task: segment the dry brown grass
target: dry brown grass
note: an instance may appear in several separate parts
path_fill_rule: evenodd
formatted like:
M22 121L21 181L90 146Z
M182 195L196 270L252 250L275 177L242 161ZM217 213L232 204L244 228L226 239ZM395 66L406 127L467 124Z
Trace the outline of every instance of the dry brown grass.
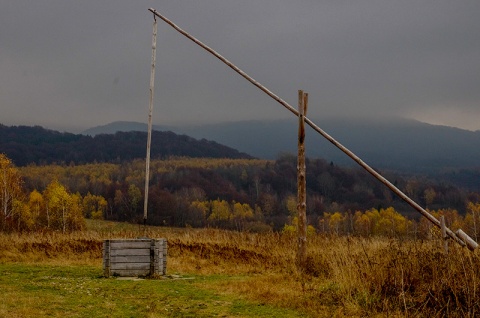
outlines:
M91 223L89 232L75 233L66 235L51 233L21 235L17 234L0 235L0 262L36 262L44 263L101 265L101 250L103 240L108 238L163 237L168 238L168 272L190 275L226 275L237 277L234 283L220 280L216 286L218 292L236 294L265 303L299 309L314 316L432 316L473 317L480 314L480 255L452 245L448 257L443 254L440 241L420 242L391 240L379 238L368 239L358 238L311 236L308 242L308 267L305 274L298 273L295 266L295 255L296 241L294 237L277 233L255 234L233 232L211 229L185 229L149 228L145 231L140 227L125 226L113 223L102 223L101 227Z

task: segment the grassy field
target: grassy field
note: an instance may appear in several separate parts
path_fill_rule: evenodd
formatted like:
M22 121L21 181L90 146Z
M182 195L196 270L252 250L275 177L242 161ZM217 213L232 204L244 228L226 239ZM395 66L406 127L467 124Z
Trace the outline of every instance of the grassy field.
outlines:
M0 283L3 301L0 305L0 317L229 317L233 316L248 317L301 317L297 311L277 307L262 303L249 301L241 297L223 293L217 290L219 284L234 284L238 278L223 275L203 277L199 276L179 277L157 280L150 279L140 280L107 279L100 276L101 271L98 267L86 266L15 264L1 264L0 269L1 276Z
M88 223L88 231L63 235L59 233L11 234L0 234L0 288L3 297L0 306L0 317L329 317L334 316L411 317L474 317L480 314L480 255L451 244L449 258L443 254L441 241L415 242L381 238L324 237L310 236L308 242L308 270L304 273L297 272L295 265L295 237L278 233L258 234L233 232L211 229L145 228L128 224L96 221ZM168 238L167 276L161 279L127 280L102 277L102 240L112 238L134 238L141 236Z

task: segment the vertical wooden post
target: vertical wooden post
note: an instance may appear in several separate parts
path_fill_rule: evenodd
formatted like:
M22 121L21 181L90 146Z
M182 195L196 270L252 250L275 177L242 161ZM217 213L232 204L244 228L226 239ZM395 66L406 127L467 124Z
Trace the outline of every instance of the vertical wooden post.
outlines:
M440 216L440 220L442 236L443 240L444 247L444 251L447 256L448 252L448 240L449 236L447 234L446 229L445 218L442 214L442 216Z
M111 269L111 261L110 244L110 240L105 240L103 244L103 268L104 276L106 277L110 277Z
M308 95L299 89L298 94L299 125L298 134L298 148L297 171L298 193L297 200L298 222L298 239L297 262L298 269L303 272L305 270L306 260L306 237L307 231L306 208L306 176L305 153L305 119L308 100Z
M151 142L152 120L153 105L154 91L155 67L156 57L156 48L157 26L157 22L155 14L154 16L153 30L152 41L152 62L151 66L150 89L149 109L148 120L147 144L146 157L146 161L145 182L144 205L144 213L143 222L146 226L148 207L149 182L150 154Z

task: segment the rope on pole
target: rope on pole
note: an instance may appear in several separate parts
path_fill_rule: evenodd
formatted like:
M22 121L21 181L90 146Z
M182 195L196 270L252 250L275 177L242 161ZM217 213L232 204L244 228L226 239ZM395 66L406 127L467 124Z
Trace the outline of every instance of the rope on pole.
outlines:
M151 140L152 126L153 101L154 95L155 64L156 62L156 48L157 26L157 21L155 13L153 16L154 18L152 40L152 61L151 65L150 88L149 108L148 119L147 146L146 155L145 185L144 204L144 213L143 220L144 226L146 225L148 210L149 181L150 159Z
M439 228L441 227L440 221L428 212L404 193L367 164L356 155L323 130L312 121L306 117L304 117L305 123L311 127L331 143L343 152L378 180L386 186L412 207L425 217L432 223ZM213 55L236 72L276 101L296 116L299 117L299 112L289 104L260 83L255 80L224 57L211 48L182 29L170 20L160 14L155 9L151 8L148 10L168 24L177 31L207 51ZM479 245L470 243L470 240L463 239L456 235L453 231L448 228L446 228L447 235L462 246L467 246L470 250L474 250Z

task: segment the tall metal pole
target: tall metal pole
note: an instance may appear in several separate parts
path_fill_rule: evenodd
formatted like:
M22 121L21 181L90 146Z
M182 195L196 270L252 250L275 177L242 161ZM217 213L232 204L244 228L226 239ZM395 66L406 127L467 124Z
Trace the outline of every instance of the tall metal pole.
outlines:
M154 91L155 67L156 57L156 48L157 26L157 22L155 14L154 16L153 30L152 41L152 62L151 66L150 87L149 111L148 116L148 123L147 142L146 159L145 182L144 207L144 211L143 222L145 226L146 224L148 212L148 202L149 186L150 154L151 144L152 122L153 105Z

